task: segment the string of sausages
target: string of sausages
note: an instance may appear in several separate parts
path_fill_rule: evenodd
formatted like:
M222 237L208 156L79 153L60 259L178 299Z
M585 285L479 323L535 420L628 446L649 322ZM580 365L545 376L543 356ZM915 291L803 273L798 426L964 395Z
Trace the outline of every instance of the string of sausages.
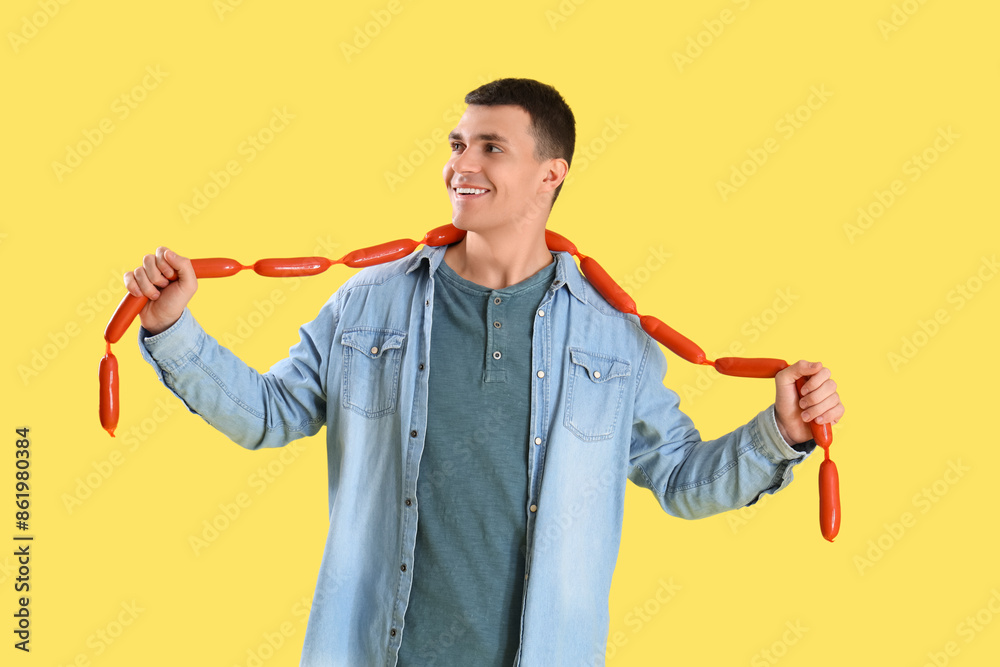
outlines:
M789 364L781 359L763 358L721 357L710 361L699 346L655 317L638 313L635 302L594 259L581 253L571 241L550 230L545 230L548 250L568 252L579 259L581 269L588 280L609 303L620 311L637 316L644 331L678 356L692 363L713 366L720 374L754 378L772 378ZM320 257L264 259L247 266L228 258L193 259L192 264L196 278L228 277L245 270L252 270L259 275L271 277L311 276L322 273L335 264L358 268L389 262L410 254L422 244L429 246L444 246L460 241L466 232L449 224L430 230L422 240L402 239L355 250L336 260ZM106 351L99 368L100 392L99 412L102 425L113 438L119 419L119 383L118 364L110 346L119 340L148 301L147 297L136 297L128 293L120 303L105 330ZM838 471L828 451L833 439L830 424L817 424L813 421L810 426L815 442L824 449L824 459L819 469L820 523L823 537L832 542L838 533L841 520ZM805 377L795 382L800 396Z

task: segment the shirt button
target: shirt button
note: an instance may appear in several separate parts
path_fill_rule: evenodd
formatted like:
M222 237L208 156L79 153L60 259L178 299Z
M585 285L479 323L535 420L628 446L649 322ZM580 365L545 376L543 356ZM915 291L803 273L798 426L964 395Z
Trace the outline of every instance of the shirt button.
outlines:
M499 360L501 357L502 356L500 351L495 351L492 356L494 357L492 358Z
M537 377L540 378L544 378L545 375L544 371L538 371L537 373Z
M394 628L392 628L389 633L391 637L395 637L396 635L396 629Z
M601 377L601 373L599 371L595 371L594 373L594 377L595 379L599 379Z
M493 326L497 329L501 328L502 325L501 324L499 321L495 321L493 324Z
M429 300L425 300L425 306L429 306Z
M493 302L495 303L493 304L499 305L501 302L502 301L500 297L495 297Z
M534 442L536 445L540 445L542 444L542 440L540 437L536 437L534 441Z
M404 572L405 572L407 568L405 563L404 562L401 566L401 571Z
M544 317L545 315L545 311L540 309L537 314L538 314L539 317Z
M532 513L536 512L537 510L537 505L532 504L529 508Z
M374 345L371 349L371 353L374 355L376 355L378 353L379 349L378 347L374 347Z
M416 437L417 437L418 432L415 430L411 430L410 432L410 436L415 438Z
M405 504L406 506L410 506L412 505L412 501L410 498L406 498L408 499L405 499Z
M420 371L421 370L424 370L425 366L422 362L418 367Z

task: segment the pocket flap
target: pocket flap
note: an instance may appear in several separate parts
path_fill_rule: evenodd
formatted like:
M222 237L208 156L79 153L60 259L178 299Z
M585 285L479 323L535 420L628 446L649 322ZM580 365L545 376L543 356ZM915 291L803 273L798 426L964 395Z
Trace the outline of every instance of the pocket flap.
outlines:
M341 344L352 348L372 359L376 359L382 356L385 351L402 348L406 333L394 330L365 328L346 330L342 333Z
M630 375L630 365L628 361L605 355L585 352L578 349L570 348L570 357L572 362L586 370L587 376L594 382L601 383L617 377L626 377Z

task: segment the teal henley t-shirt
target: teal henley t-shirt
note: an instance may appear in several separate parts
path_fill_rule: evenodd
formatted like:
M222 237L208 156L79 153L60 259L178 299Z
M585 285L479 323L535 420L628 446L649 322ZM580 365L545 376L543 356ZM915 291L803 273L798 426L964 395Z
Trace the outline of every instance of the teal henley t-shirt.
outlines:
M400 667L432 665L439 667L499 667L513 664L519 641L523 587L528 495L528 459L533 318L538 306L555 277L555 261L515 286L492 290L461 278L443 260L436 274L429 374L428 423L417 483L418 518L412 587L406 612L398 663Z

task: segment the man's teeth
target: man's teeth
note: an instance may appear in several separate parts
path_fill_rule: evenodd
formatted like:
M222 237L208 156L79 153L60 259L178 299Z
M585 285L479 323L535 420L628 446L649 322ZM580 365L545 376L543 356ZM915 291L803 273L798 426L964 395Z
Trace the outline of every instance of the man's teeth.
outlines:
M456 188L456 192L459 194L481 194L487 192L487 189L467 188Z

